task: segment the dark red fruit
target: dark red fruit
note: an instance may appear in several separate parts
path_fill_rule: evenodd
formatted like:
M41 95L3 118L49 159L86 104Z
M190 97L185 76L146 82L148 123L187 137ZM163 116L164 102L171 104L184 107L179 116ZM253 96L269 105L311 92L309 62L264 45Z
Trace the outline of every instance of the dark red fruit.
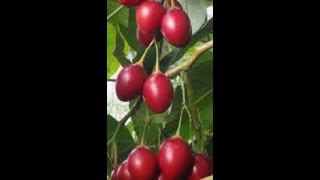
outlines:
M128 169L133 179L142 180L150 180L154 179L157 175L158 171L158 165L157 158L149 148L145 147L138 147L132 151L128 157Z
M163 17L161 25L161 31L166 40L171 44L177 47L182 47L186 46L189 42L192 34L192 29L189 17L188 16L182 9L177 8L173 8L169 10L168 10L166 14Z
M198 153L194 153L196 154L193 154L193 166L190 175L189 174L188 180L198 180L205 177L210 176L212 173L212 163L211 158L203 154Z
M161 3L159 3L155 1L145 1L137 8L136 13L136 20L138 27L142 32L152 34L156 32L156 31L160 29L162 18L165 13L165 10Z
M138 64L132 64L122 69L118 76L116 80L116 93L118 97L119 100L124 101L129 101L142 94L142 92L143 84L147 76L142 66Z
M165 9L169 9L171 6L171 1L165 1L163 5L164 5ZM175 7L182 9L183 9L180 3L178 2L180 1L175 0L174 3Z
M119 167L117 175L118 179L119 180L133 180L133 178L131 176L130 172L128 170L128 163L126 159Z
M143 96L145 101L147 105L153 112L158 113L162 113L166 111L170 106L172 102L174 95L174 90L169 78L165 75L161 73L154 72L152 75L147 78L143 86Z
M133 7L141 4L144 0L118 0L119 3L125 6L129 7Z
M164 141L160 147L158 154L158 160L162 175L167 179L177 179L189 173L190 170L192 166L192 155L190 147L188 145L182 138L178 137L174 137Z
M113 170L111 173L111 180L118 180L118 175L117 177L118 170L120 166L120 164L118 164Z
M153 33L149 34L151 33L144 33L140 30L139 29L138 27L137 30L136 34L137 38L141 45L145 48L147 48L153 39L155 34Z

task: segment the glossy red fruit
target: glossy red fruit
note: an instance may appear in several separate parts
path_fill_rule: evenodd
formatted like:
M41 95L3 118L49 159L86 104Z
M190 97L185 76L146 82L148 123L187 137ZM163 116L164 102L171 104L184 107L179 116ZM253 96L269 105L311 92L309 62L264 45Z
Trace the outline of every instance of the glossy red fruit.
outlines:
M133 7L141 4L144 0L118 0L119 3L125 6L129 7Z
M138 27L137 30L136 35L139 42L144 48L147 48L153 39L155 34L156 33L143 33Z
M193 166L190 174L188 178L188 180L198 180L200 179L211 175L213 171L212 170L212 163L211 158L203 154L198 153L194 153L193 156Z
M118 172L118 170L120 166L120 164L118 164L113 170L111 173L111 180L118 180L117 174Z
M132 64L122 69L118 76L117 75L116 83L115 88L116 86L116 93L119 100L124 101L129 101L142 94L142 92L143 84L147 76L143 68L140 64Z
M192 166L192 155L190 147L188 145L182 138L178 137L174 137L168 139L161 144L158 154L158 160L160 169L163 176L169 179L177 179L189 173L190 170Z
M133 179L142 180L152 180L157 176L158 170L158 165L157 158L149 148L140 146L133 150L128 157L128 169Z
M133 180L133 178L131 176L130 172L128 170L128 163L126 159L119 167L117 175L118 179L119 180Z
M153 112L158 113L162 113L166 111L170 106L172 102L174 95L174 90L169 78L165 75L161 73L155 72L152 75L147 78L143 86L143 96L145 101L147 105Z
M163 5L164 5L165 9L170 9L171 5L171 1L165 1ZM174 3L175 7L182 9L183 9L179 1L175 0Z
M136 13L136 20L138 27L142 32L152 34L159 30L161 25L162 18L165 13L165 10L161 3L159 3L155 1L145 1L137 8Z
M173 8L169 10L168 10L164 16L163 17L161 24L161 31L166 40L171 44L177 47L183 47L187 45L190 40L192 32L192 29L189 17L188 16L184 11L178 8Z

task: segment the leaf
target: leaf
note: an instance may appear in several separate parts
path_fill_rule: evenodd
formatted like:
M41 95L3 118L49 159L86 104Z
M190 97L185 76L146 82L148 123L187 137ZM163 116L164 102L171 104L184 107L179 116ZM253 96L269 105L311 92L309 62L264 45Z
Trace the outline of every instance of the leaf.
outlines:
M123 7L118 13L108 20L108 23L117 24L122 24L126 26L128 25L128 23L129 9L127 7ZM115 11L116 9L120 7L120 4L116 1L111 0L107 0L107 15L109 15ZM108 34L109 36L109 33Z
M126 66L130 64L130 62L127 58L126 60L126 55L129 51L129 49L127 49L127 52L124 52L124 47L125 45L123 40L120 34L118 33L116 33L116 41L115 48L113 54L117 59L121 65L122 67Z
M185 11L188 15L192 26L192 34L199 30L199 29L203 24L206 20L207 10L206 12L206 7L207 3L206 0L190 0L186 1L182 0L183 1L180 1L182 6L183 6ZM185 1L187 4L187 6L186 7ZM187 7L187 9L185 8Z
M112 24L108 23L107 24L107 29L108 33L107 40L107 78L110 78L113 74L117 72L117 71L120 66L119 62L117 60L113 55L113 51L115 47L116 39L116 30Z
M118 149L118 156L120 161L122 161L126 159L128 155L135 146L135 144L132 137L130 132L129 131L126 126L123 126L119 134L117 139ZM117 127L118 123L111 115L107 115L107 141L109 141L113 135ZM111 154L111 152L112 144L107 147L109 153Z

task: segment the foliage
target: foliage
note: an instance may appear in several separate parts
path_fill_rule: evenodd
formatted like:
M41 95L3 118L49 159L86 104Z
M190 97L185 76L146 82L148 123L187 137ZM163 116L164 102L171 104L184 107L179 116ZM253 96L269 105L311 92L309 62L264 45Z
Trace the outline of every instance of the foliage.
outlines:
M208 50L197 57L196 61L188 71L185 76L176 75L170 78L175 82L175 97L170 110L162 114L155 114L150 111L143 102L135 112L130 117L132 122L121 128L119 135L116 140L118 148L118 162L124 160L133 148L137 145L146 121L150 122L147 129L145 137L146 144L156 152L163 140L175 134L177 129L184 99L189 101L189 97L182 90L183 87L193 92L193 101L195 114L201 125L201 136L195 136L197 132L194 128L191 119L186 112L183 115L181 127L181 136L193 144L192 148L196 151L201 149L198 142L204 141L204 152L212 155L212 148L208 144L212 143L213 117L213 101L212 71L213 61L213 54L212 50ZM134 55L132 62L136 62L140 59L145 49L140 46L136 38L136 33L135 8L129 8L125 7L107 21L107 78L109 78L117 72L119 67L128 65L132 61L128 57L132 51ZM179 0L185 10L188 14L192 24L193 32L192 39L189 45L183 48L177 48L170 45L163 39L161 50L160 66L162 73L179 65L188 60L196 50L195 48L212 39L212 18L208 20L205 13L208 6L213 4L211 0ZM145 59L145 69L149 75L153 70L156 58L155 48L151 47ZM109 142L118 125L120 119L116 120L109 113L106 120L108 127L107 141ZM114 166L112 143L108 145L108 155L107 170L109 176ZM107 12L108 16L120 6L116 0L107 0L108 4ZM137 100L137 98L129 103L130 109ZM192 107L187 103L187 108L191 111ZM188 78L188 84L185 84L185 78Z

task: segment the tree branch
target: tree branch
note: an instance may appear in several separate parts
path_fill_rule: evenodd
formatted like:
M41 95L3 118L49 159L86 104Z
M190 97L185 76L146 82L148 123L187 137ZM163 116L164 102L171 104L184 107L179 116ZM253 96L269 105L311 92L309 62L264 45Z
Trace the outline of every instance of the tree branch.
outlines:
M177 74L182 71L185 71L191 68L191 67L197 58L204 52L209 49L213 47L213 40L210 41L199 46L194 49L196 49L192 56L180 65L177 66L167 71L166 74L169 77L171 77Z

